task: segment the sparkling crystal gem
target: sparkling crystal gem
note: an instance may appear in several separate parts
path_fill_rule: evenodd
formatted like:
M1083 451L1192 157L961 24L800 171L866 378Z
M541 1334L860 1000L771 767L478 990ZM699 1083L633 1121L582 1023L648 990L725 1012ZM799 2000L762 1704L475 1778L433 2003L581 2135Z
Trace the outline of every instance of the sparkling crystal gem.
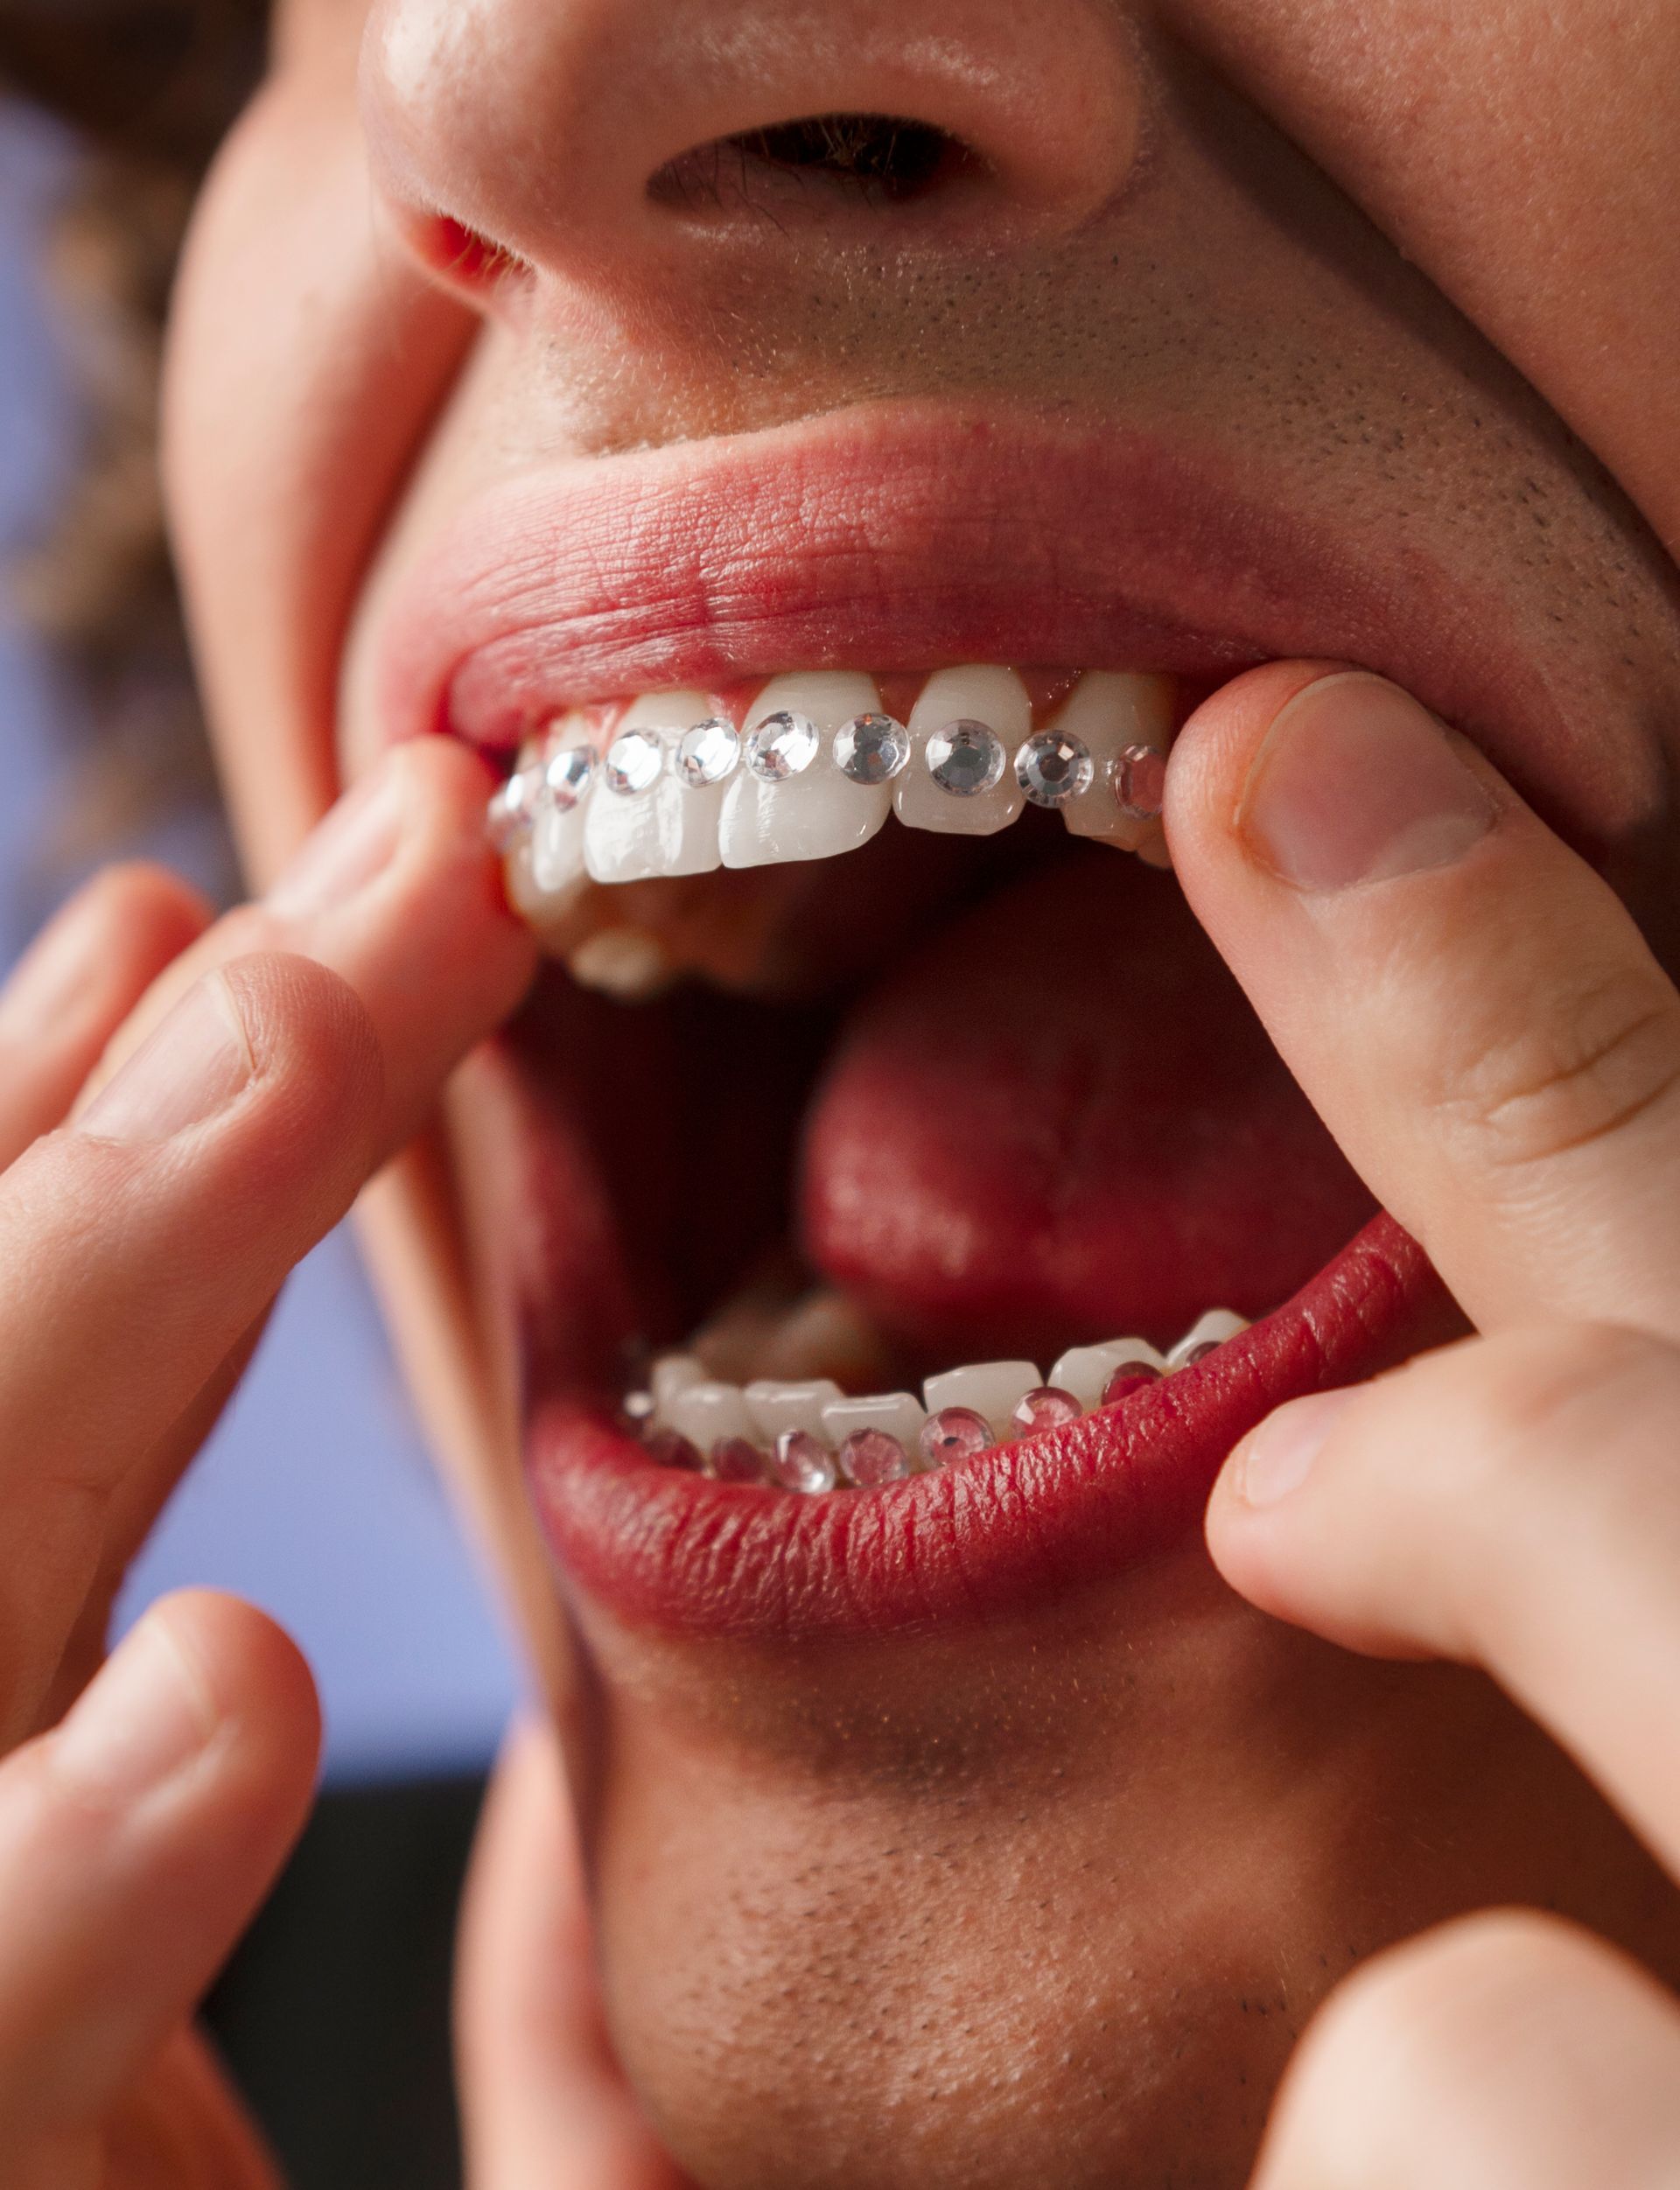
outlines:
M556 808L563 812L572 810L587 793L594 766L594 753L587 745L573 744L550 753L542 769L544 789Z
M984 723L964 717L944 726L930 736L926 749L926 761L934 780L949 794L965 797L978 795L995 787L1003 777L1007 759L1003 744Z
M707 788L724 782L736 770L740 758L741 740L732 724L721 717L710 717L693 725L683 734L676 749L676 769L681 780L691 788Z
M1014 763L1017 780L1032 803L1054 809L1088 792L1095 777L1095 766L1088 747L1078 737L1046 731L1026 740L1018 751Z
M833 748L834 764L850 782L867 787L878 787L897 778L908 761L911 747L907 730L893 717L884 714L865 714L850 719L836 734Z
M990 1448L996 1442L987 1420L971 1409L952 1406L930 1416L921 1430L918 1439L921 1459L931 1468L967 1459Z
M1059 1428L1080 1417L1084 1411L1078 1399L1070 1392L1054 1386L1041 1386L1026 1394L1014 1410L1010 1420L1018 1437L1027 1437Z
M819 1439L807 1431L793 1430L782 1432L776 1440L769 1467L774 1480L788 1490L810 1494L832 1491L837 1485L836 1459Z
M646 1439L646 1448L652 1459L660 1465L696 1473L702 1470L702 1459L698 1449L686 1438L670 1429L660 1429L653 1431Z
M765 1480L766 1469L765 1456L759 1447L741 1437L718 1438L711 1446L707 1473L717 1480L731 1483L762 1483Z
M650 1391L640 1390L628 1395L623 1402L623 1414L628 1422L638 1425L649 1422L655 1410L654 1396Z
M1220 1340L1208 1340L1190 1349L1180 1366L1186 1368L1194 1367L1219 1350Z
M1104 1388L1102 1403L1105 1406L1113 1404L1159 1379L1159 1372L1145 1364L1134 1361L1122 1364L1114 1373Z
M766 717L752 730L746 745L747 766L752 773L766 782L782 782L808 770L817 755L820 742L817 729L808 717L784 710Z
M900 1440L884 1431L867 1429L851 1433L840 1445L838 1458L840 1470L846 1480L858 1487L870 1487L904 1479L911 1473L910 1459Z
M534 768L518 771L501 785L489 802L486 819L487 833L494 850L504 856L528 834L533 822L536 801L542 780L540 772Z
M1130 818L1140 821L1158 820L1163 813L1166 757L1156 748L1136 744L1123 750L1110 764L1110 780L1116 803Z
M634 795L650 789L662 772L665 753L660 738L650 731L631 730L618 736L607 751L603 772L608 789L621 796Z

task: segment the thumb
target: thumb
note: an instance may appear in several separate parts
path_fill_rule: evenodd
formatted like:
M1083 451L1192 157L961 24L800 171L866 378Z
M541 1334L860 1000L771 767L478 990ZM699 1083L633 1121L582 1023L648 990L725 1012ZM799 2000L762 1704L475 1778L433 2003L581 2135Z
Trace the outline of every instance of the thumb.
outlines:
M688 2190L687 2181L658 2146L612 2053L596 1980L581 1864L556 1741L550 1728L527 1724L515 1727L504 1749L481 1820L465 1902L457 1984L457 2047L470 2190Z

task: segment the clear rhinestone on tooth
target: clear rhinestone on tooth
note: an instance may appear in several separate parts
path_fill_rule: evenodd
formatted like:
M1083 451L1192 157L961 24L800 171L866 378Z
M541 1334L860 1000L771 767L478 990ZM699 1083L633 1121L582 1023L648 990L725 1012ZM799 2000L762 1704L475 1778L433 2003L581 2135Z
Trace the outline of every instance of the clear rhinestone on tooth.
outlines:
M1105 1386L1101 1401L1103 1406L1112 1405L1153 1382L1159 1381L1159 1371L1143 1362L1131 1361L1123 1363L1116 1369Z
M594 769L594 753L587 745L571 745L550 753L543 765L542 773L543 790L556 809L562 812L572 811L587 793Z
M752 731L747 741L746 758L749 771L764 781L780 783L808 770L817 755L820 741L817 729L808 717L784 710L765 717Z
M684 733L676 747L675 766L679 777L690 788L702 789L722 784L732 775L738 765L741 751L740 737L732 723L721 717L710 717L694 725Z
M669 1429L658 1429L648 1435L646 1440L646 1449L656 1464L696 1473L702 1470L702 1458L698 1450L690 1439Z
M926 749L927 766L934 782L950 794L965 797L976 796L995 787L1003 777L1007 759L1003 745L986 724L968 717L944 725L929 737Z
M990 1448L995 1441L989 1423L974 1410L952 1406L930 1416L922 1427L918 1439L921 1458L928 1467L936 1467L968 1459Z
M1047 731L1033 736L1020 746L1014 762L1016 778L1028 799L1037 806L1057 808L1088 792L1095 777L1095 765L1088 747L1076 737Z
M839 1448L838 1459L840 1470L847 1481L858 1487L871 1487L905 1479L911 1473L909 1457L900 1439L883 1431L868 1429L849 1434Z
M706 1471L714 1480L727 1483L762 1483L766 1478L765 1457L759 1448L745 1438L732 1437L718 1439L712 1445Z
M1026 1394L1012 1413L1012 1425L1017 1437L1025 1438L1057 1429L1080 1417L1084 1411L1078 1399L1070 1392L1054 1386L1041 1386Z
M777 1438L769 1468L774 1480L788 1490L806 1494L816 1494L834 1490L838 1480L836 1458L820 1440L807 1431L786 1431Z
M664 764L664 747L660 738L653 732L634 729L620 735L607 750L604 767L605 780L609 790L620 796L633 796L650 789L662 773Z
M489 802L486 819L487 836L495 852L506 856L529 833L535 816L535 806L542 781L541 771L534 768L518 771L500 787Z
M1136 744L1123 750L1110 764L1110 780L1116 803L1130 818L1139 821L1158 821L1163 814L1166 757L1156 748Z
M858 716L845 723L836 734L832 750L835 765L850 781L865 787L875 787L896 779L907 763L911 749L909 736L904 725L890 716L876 713Z

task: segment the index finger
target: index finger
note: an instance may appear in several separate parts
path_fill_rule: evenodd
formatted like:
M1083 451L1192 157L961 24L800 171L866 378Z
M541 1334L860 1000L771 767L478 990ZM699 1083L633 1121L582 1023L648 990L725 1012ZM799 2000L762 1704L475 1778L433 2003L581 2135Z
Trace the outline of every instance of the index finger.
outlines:
M1680 997L1610 887L1523 803L1486 760L1394 685L1363 673L1294 662L1252 673L1210 701L1186 730L1170 770L1166 822L1176 867L1196 913L1241 981L1287 1062L1368 1185L1422 1244L1467 1313L1481 1329L1592 1318L1680 1334Z
M175 1430L262 1314L291 1267L345 1212L370 1173L413 1128L456 1060L515 1005L530 971L532 943L502 904L482 831L483 773L479 763L440 740L433 749L394 754L374 790L321 833L284 891L224 920L186 953L136 1017L148 1022L183 978L188 992L66 1130L37 1142L0 1181L0 1492L7 1556L0 1564L0 1738L33 1725L98 1570L112 1509L143 1478L153 1501L169 1487L156 1455L179 1463Z

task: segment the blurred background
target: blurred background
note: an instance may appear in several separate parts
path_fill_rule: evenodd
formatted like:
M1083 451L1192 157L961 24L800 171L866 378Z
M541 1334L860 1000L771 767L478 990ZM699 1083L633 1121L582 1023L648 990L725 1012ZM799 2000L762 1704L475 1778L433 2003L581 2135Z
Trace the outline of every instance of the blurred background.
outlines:
M234 1590L280 1619L309 1655L324 1697L327 1729L326 1794L308 1840L211 2003L211 2023L300 2190L427 2190L458 2181L448 2093L446 1996L452 1911L485 1772L517 1696L509 1645L417 1438L349 1238L331 1238L294 1277L244 1387L132 1577L120 1612L125 1626L157 1595L189 1583ZM192 725L179 724L180 692L161 657L152 681L74 674L76 649L49 642L96 619L41 558L67 508L87 493L89 437L104 432L88 391L150 405L148 361L126 356L114 331L77 307L76 252L91 247L73 214L86 178L76 139L33 105L0 91L0 971L66 893L101 859L138 853L166 859L220 899L232 891L230 860ZM148 495L99 467L112 507L80 510L79 522L119 534ZM168 616L167 585L136 556L133 616ZM135 461L146 464L140 416Z

